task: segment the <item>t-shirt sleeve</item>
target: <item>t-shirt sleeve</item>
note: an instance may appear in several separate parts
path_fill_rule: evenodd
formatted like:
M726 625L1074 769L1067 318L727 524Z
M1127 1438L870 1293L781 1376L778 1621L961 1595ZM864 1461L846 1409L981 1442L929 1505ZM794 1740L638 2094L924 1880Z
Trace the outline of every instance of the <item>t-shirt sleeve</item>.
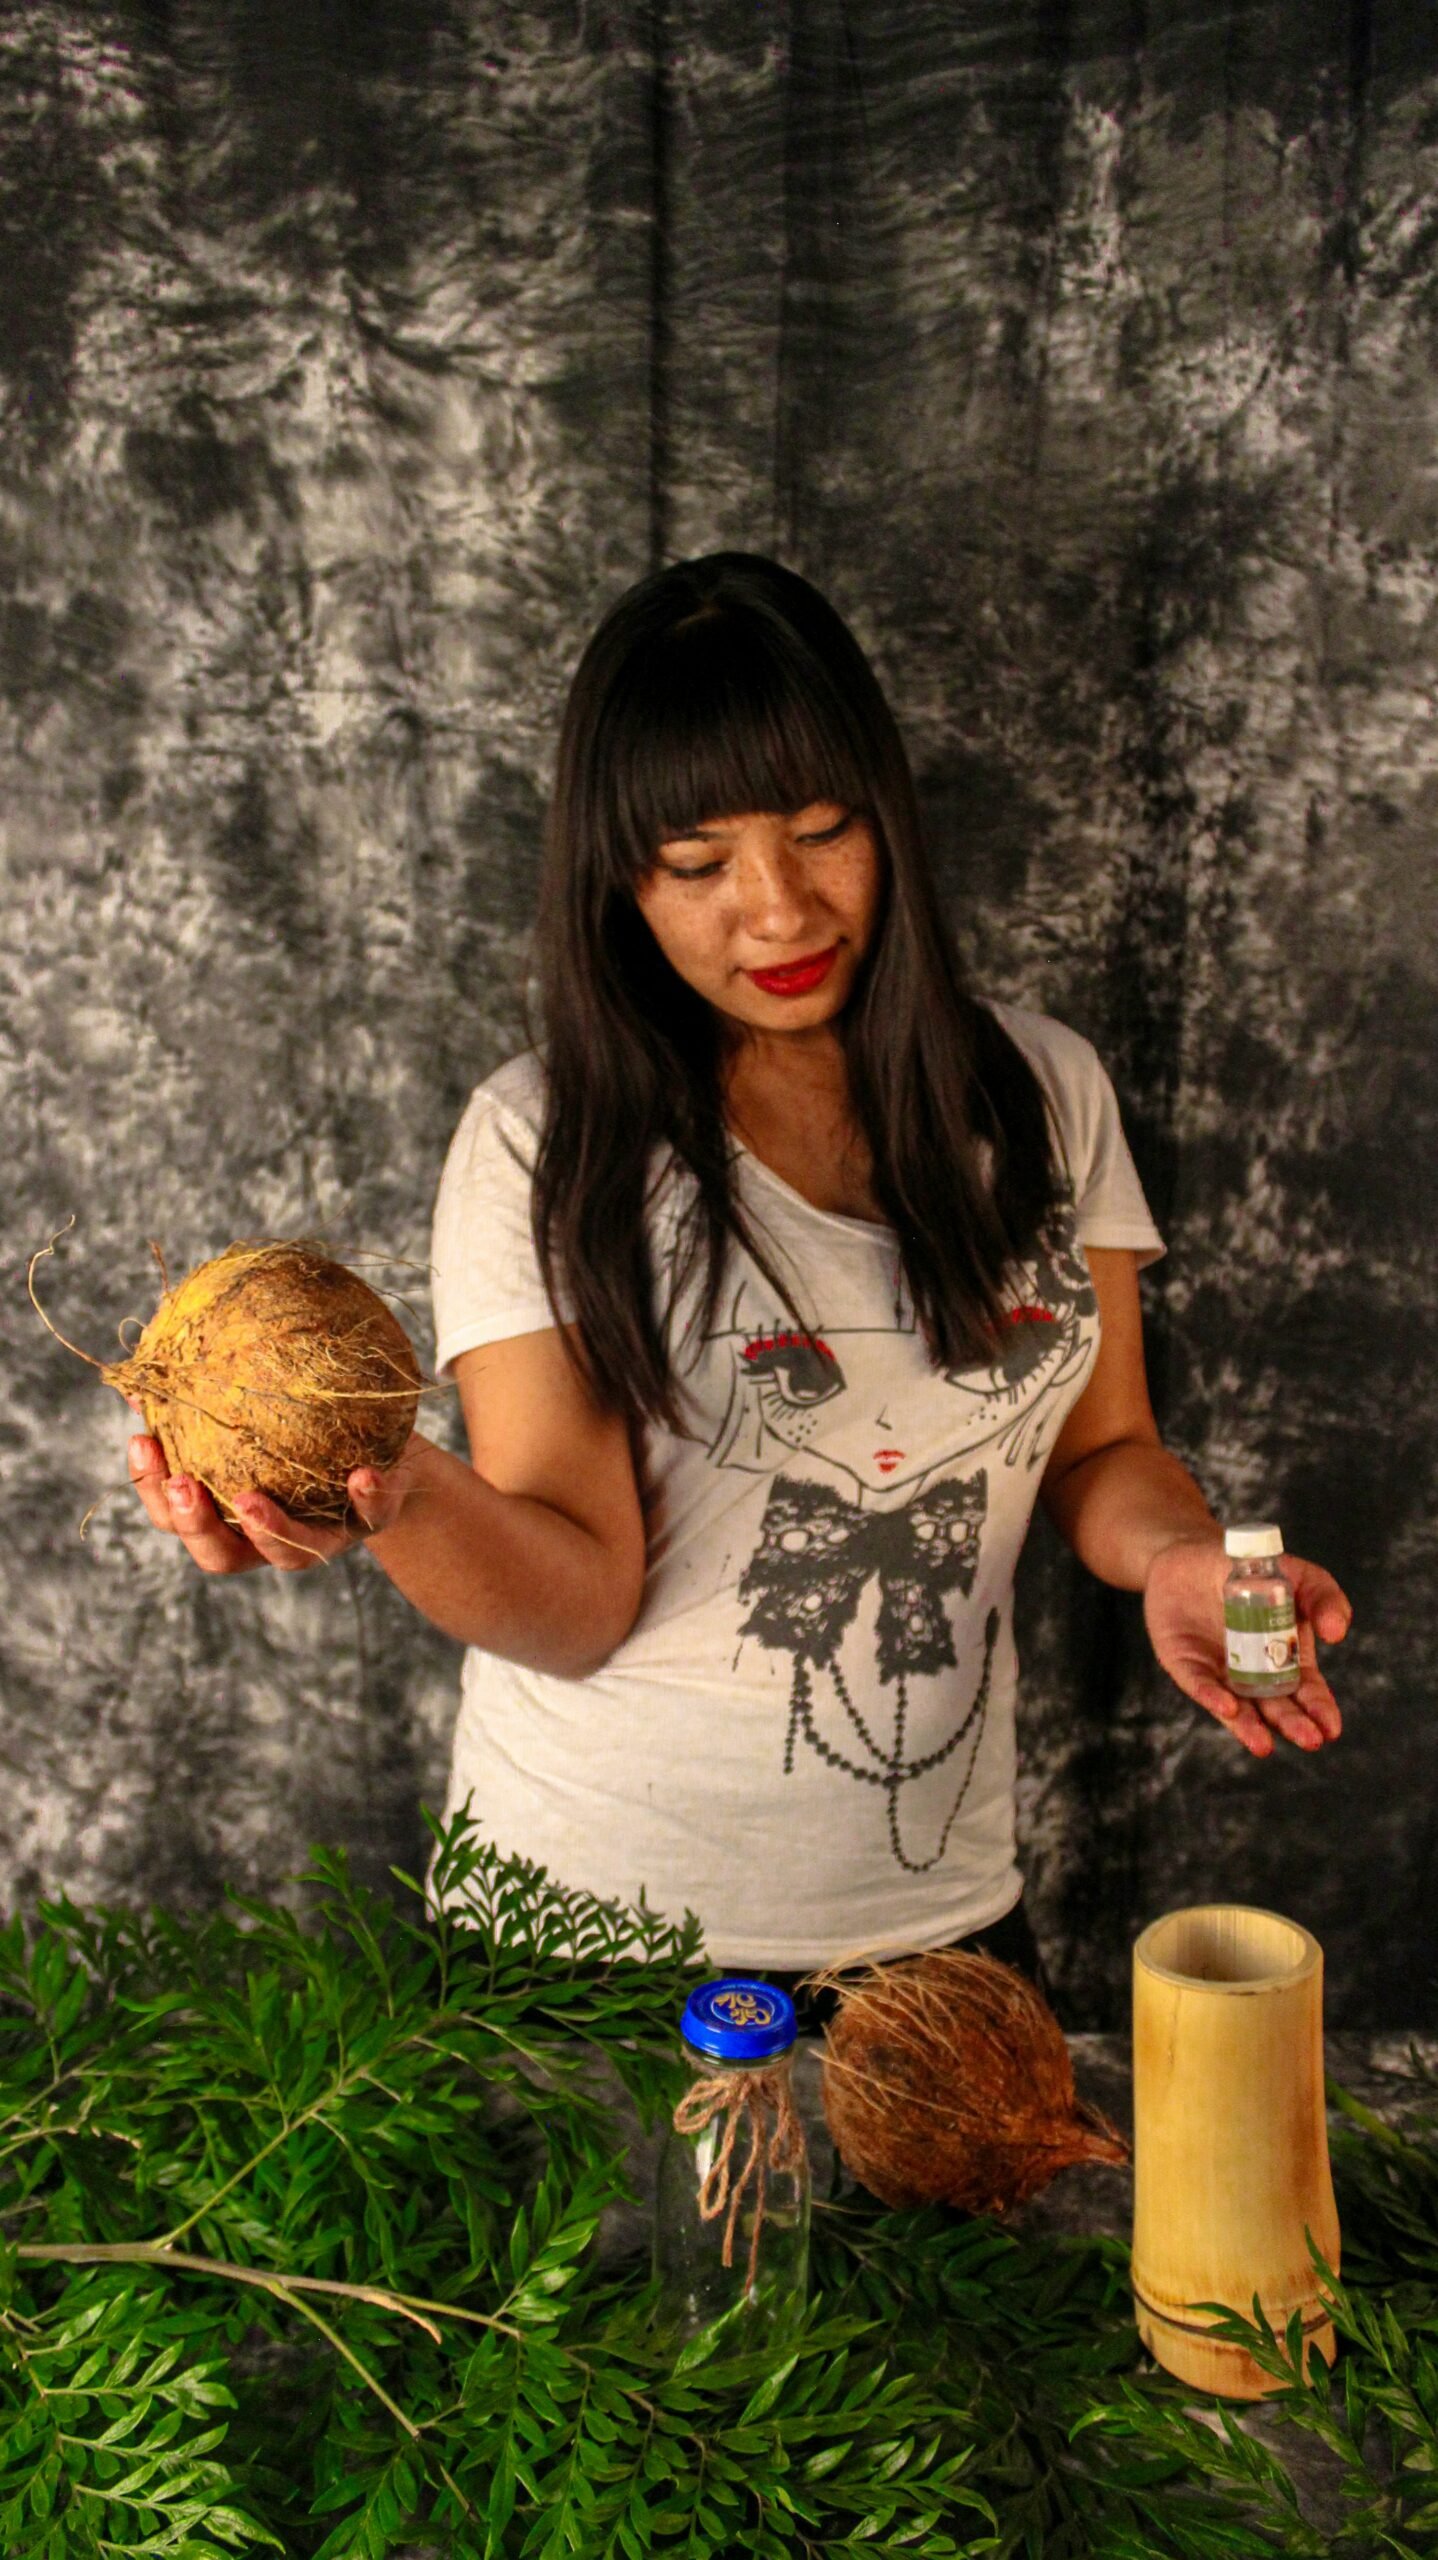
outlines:
M431 1271L437 1371L443 1377L458 1354L489 1343L553 1327L557 1319L541 1279L531 1228L531 1181L538 1136L531 1122L483 1086L472 1095L451 1142L437 1193L432 1230ZM566 1321L571 1311L561 1294L560 1313Z
M1047 1017L997 1005L994 1009L1029 1058L1045 1091L1073 1190L1080 1243L1135 1250L1140 1268L1160 1258L1167 1249L1150 1212L1125 1135L1114 1087L1092 1045L1079 1034Z

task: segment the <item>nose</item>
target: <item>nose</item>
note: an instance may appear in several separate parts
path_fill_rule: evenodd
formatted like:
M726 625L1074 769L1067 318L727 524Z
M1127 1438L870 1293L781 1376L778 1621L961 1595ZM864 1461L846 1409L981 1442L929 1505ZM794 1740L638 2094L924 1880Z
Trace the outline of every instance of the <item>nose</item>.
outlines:
M792 946L802 938L810 916L811 898L804 862L784 846L751 850L741 870L738 886L744 930L756 940Z

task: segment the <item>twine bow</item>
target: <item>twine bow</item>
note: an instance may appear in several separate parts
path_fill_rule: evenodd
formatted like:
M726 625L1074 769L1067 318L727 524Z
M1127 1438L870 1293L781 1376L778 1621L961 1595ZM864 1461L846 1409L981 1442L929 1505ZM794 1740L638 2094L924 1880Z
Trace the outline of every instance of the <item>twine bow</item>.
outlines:
M740 2208L751 2181L755 2181L754 2220L745 2280L746 2294L754 2289L770 2174L796 2169L804 2156L804 2133L795 2109L788 2067L696 2080L675 2108L672 2124L681 2135L699 2135L723 2115L724 2127L718 2148L699 2185L699 2212L706 2224L726 2214L721 2256L725 2268L732 2266L735 2235ZM741 2119L748 2119L749 2148L737 2181L732 2172ZM766 2130L766 2110L774 2115L773 2132Z

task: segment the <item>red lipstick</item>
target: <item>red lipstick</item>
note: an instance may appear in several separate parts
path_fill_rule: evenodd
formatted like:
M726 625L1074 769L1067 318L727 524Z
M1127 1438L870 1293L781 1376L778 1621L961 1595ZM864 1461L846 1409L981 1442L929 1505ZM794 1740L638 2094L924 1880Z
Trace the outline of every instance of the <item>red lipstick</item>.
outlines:
M838 944L778 969L750 970L744 972L761 991L781 996L797 996L811 991L825 981L836 959Z

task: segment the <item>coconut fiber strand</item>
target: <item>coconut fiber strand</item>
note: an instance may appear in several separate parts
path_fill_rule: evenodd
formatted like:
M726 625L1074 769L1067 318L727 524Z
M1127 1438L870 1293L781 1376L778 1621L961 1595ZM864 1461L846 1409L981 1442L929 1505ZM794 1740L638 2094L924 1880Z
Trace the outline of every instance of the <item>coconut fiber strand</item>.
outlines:
M827 2031L823 2077L825 2114L839 2154L851 2173L885 2204L902 2207L939 2200L974 2213L1004 2212L1037 2194L1059 2170L1080 2162L1119 2163L1128 2149L1115 2127L1077 2097L1064 2034L1040 1993L1026 1977L991 1958L947 1949L869 1969L855 1977L833 1972L819 1978L839 1993L839 2007Z
M366 1282L310 1244L263 1241L234 1244L166 1291L129 1358L102 1369L107 1382L141 1405L147 1430L159 1441L171 1474L185 1473L207 1487L224 1513L242 1491L257 1489L299 1521L340 1523L348 1520L347 1477L358 1466L386 1467L397 1460L413 1429L423 1377L410 1342L395 1316Z

